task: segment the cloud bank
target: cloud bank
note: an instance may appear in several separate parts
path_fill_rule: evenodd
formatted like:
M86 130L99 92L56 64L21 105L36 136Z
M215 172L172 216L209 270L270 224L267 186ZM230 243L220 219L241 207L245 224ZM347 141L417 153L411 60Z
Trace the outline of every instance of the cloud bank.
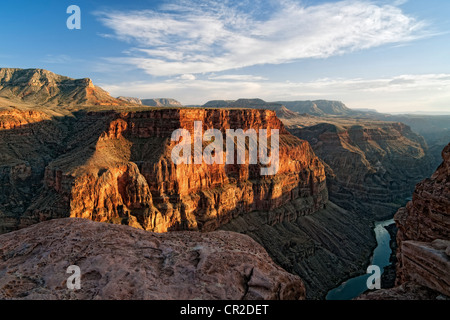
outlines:
M397 6L370 1L358 0L348 0L307 6L298 1L291 0L275 1L222 1L180 0L175 3L167 4L155 10L133 11L105 11L96 13L100 21L112 31L107 35L129 43L131 47L123 57L109 57L108 62L115 63L129 64L155 76L170 76L191 75L224 71L257 65L286 63L306 58L323 58L394 43L403 43L423 37L425 23L406 15Z

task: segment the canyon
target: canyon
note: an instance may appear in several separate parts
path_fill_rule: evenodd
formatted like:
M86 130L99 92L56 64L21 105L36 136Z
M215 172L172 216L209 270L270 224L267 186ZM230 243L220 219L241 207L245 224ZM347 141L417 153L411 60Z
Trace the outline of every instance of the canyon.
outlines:
M2 247L5 259L4 269L23 264L27 273L40 271L26 265L26 260L45 254L46 250L28 250L21 261L4 254L17 251L10 237L15 236L41 248L46 234L71 246L52 229L72 234L79 228L85 230L77 236L97 243L96 232L106 237L109 231L121 237L160 237L175 255L181 255L180 265L192 271L188 244L208 247L207 251L221 250L225 238L230 242L225 260L232 260L241 249L240 243L262 250L250 263L271 271L260 276L266 289L250 297L265 299L280 298L322 299L327 291L350 277L364 272L376 243L372 228L374 220L392 215L412 192L413 186L431 172L427 147L423 139L404 124L385 121L319 117L300 114L279 103L267 103L259 99L241 99L234 102L215 101L201 108L143 106L134 98L114 98L87 79L75 80L38 69L0 69L0 235L9 244ZM225 134L227 129L278 129L280 135L279 170L275 176L260 175L261 164L173 164L170 154L176 143L170 140L172 132L181 128L193 133L195 121L202 121L203 130L216 129ZM234 294L214 293L195 292L197 298L243 298L248 287L241 282L251 276L242 255L237 255L239 276L226 274L223 279L231 279ZM39 285L27 291L26 296L37 297L36 292L45 291L45 296L64 299L65 293L51 293ZM328 110L317 100L312 107L335 112L345 112L345 106L331 102ZM13 297L26 293L14 293L11 284L18 280L11 276L3 285ZM97 274L91 288L106 285ZM61 262L63 249L57 249L54 260ZM26 235L31 227L43 239ZM136 296L134 291L121 296L145 298L141 292ZM208 254L209 266L221 263ZM94 248L92 254L106 255L101 248ZM119 256L123 246L114 241ZM285 284L289 289L280 294L279 287ZM97 273L110 275L111 270L103 269ZM155 260L168 260L155 252ZM47 283L50 279L42 279L33 283ZM289 273L283 273L271 260ZM85 292L83 298L95 297ZM174 298L172 294L160 298Z
M301 117L294 120L286 121L288 130L294 135L309 142L315 152L329 167L327 178L331 200L343 207L350 210L363 212L377 220L382 220L392 217L399 207L405 204L408 197L412 194L415 185L434 170L432 158L428 150L428 145L422 137L412 131L410 127L398 122L387 122L375 120L343 118L311 117Z
M359 299L449 299L450 295L450 227L450 143L442 151L443 161L432 176L417 184L412 199L406 206L399 209L394 218L398 228L397 239L397 262L396 269L397 273L396 284L395 288L365 294Z

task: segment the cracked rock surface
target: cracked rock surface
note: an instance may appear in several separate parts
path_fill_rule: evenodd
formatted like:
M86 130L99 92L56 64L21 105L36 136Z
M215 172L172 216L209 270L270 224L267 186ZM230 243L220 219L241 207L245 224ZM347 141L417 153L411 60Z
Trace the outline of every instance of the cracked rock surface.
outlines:
M94 222L89 220L72 218L52 220L0 236L0 299L184 299L222 299L226 300L253 299L305 299L305 288L300 278L285 271L274 263L263 248L248 236L232 232L220 231L207 233L193 232L176 232L160 234L137 229L128 226ZM77 265L81 272L81 290L71 290L67 289L67 280L72 274L65 272L70 265Z

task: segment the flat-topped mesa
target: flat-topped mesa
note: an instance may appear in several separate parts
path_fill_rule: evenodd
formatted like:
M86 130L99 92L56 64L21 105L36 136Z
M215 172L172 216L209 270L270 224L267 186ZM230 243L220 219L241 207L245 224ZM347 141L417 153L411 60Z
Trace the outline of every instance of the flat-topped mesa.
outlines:
M42 197L48 197L51 192L59 202L51 208L43 200L29 210L22 220L22 225L33 223L38 219L43 220L60 216L82 217L96 221L106 221L129 224L139 228L160 232L172 230L198 230L207 231L216 229L236 216L257 210L270 210L281 206L294 199L304 198L308 205L287 216L273 216L271 223L315 212L324 206L328 199L324 168L321 162L314 154L308 142L299 139L289 134L273 111L244 109L158 109L138 112L105 113L91 112L78 121L79 136L98 137L68 143L69 151L48 165L45 176L46 190ZM203 130L217 129L224 133L229 129L254 129L257 133L261 129L279 129L279 170L274 176L262 176L260 170L263 165L259 162L255 164L237 164L174 164L171 157L172 150L179 141L171 141L171 134L178 129L186 129L192 133L194 129L194 121L202 121Z

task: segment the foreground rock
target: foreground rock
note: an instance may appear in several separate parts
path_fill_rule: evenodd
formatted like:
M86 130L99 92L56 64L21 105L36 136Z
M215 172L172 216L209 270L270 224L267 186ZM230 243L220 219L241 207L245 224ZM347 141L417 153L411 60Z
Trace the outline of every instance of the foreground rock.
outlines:
M441 294L435 291L411 281L412 282L406 282L401 285L394 288L388 289L384 289L378 290L364 294L356 299L355 300L417 300L448 300L448 297L444 296Z
M227 299L301 299L305 297L305 289L300 278L288 273L274 264L263 248L247 236L230 232L220 231L210 233L182 232L163 234L156 234L129 227L95 222L83 219L64 218L45 222L17 231L0 236L0 299ZM69 265L78 265L81 270L81 289L74 291L67 289L66 282L69 275L66 270Z

